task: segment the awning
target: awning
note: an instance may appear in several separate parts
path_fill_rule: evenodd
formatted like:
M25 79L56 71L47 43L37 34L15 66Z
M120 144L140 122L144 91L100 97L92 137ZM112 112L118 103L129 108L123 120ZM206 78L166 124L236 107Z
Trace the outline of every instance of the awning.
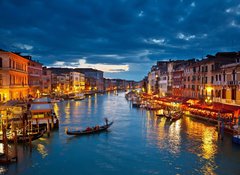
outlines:
M34 102L31 103L36 104L40 104L47 103L51 103L51 99L47 97L41 97L43 98L38 98L32 101Z
M53 108L51 104L32 104L30 108L31 113L39 113L52 112Z

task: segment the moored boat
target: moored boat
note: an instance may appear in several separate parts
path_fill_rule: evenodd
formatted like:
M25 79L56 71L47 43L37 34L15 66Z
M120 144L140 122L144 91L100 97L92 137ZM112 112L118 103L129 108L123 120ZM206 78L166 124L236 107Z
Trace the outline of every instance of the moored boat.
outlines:
M232 142L237 143L235 144L240 144L240 135L234 135L232 138Z
M173 114L171 117L170 121L173 122L178 120L182 118L182 115L177 113L178 114Z
M171 116L171 117L170 121L173 122L178 120L182 118L183 114L183 112L181 111L175 111Z
M113 121L105 125L100 126L96 126L91 128L88 127L87 129L83 130L79 130L71 131L67 129L66 132L67 135L85 135L99 133L107 130L113 123Z
M30 140L32 141L37 140L37 139L42 137L44 134L46 130L45 129L39 132L33 133L28 133L25 137L23 134L17 135L17 143L21 143L30 142ZM14 137L12 134L8 136L7 141L10 143L14 143L15 138ZM4 142L3 141L3 137L0 137L0 143Z
M53 98L55 99L51 99L51 103L58 103L64 100L61 98Z
M165 115L163 114L156 114L157 117L165 117Z
M85 99L85 95L82 93L77 93L79 94L75 94L74 98L75 102L77 100L84 100Z

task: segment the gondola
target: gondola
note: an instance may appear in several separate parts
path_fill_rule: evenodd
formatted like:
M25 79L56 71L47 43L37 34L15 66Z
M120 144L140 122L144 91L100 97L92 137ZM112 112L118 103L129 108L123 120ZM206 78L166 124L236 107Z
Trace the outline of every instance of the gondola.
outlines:
M170 121L173 122L174 122L182 118L182 115L180 114L174 114L173 116L172 114Z
M173 114L172 115L170 121L173 122L174 122L182 118L183 114L182 112L178 113L177 112Z
M162 118L160 117L165 117L165 115L163 114L156 114L157 117Z
M240 135L234 135L232 138L232 142L240 145Z
M99 126L99 128L94 128L94 127L89 130L85 129L86 130L83 130L69 131L67 128L66 133L68 135L86 135L98 133L105 131L113 124L113 121L111 122L110 123L105 125Z
M29 140L33 141L36 140L44 135L44 134L46 130L43 130L37 133L32 134L28 134L24 137L21 133L21 135L17 135L17 143L25 143L31 141ZM7 141L9 142L7 143L14 143L14 137L10 136L12 137L9 137ZM0 143L3 143L3 139L4 138L0 137Z

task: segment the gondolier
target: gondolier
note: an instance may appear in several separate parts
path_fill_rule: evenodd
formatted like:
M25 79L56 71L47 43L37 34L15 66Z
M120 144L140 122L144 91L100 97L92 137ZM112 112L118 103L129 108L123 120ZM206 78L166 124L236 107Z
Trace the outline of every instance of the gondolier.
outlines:
M107 126L108 124L108 118L105 118L105 122Z

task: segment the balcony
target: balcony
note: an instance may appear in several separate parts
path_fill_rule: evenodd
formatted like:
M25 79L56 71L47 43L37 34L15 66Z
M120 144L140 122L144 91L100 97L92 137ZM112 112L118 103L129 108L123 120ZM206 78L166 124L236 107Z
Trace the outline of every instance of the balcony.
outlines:
M228 81L227 84L230 85L240 85L240 81Z
M223 82L221 81L215 81L214 80L213 85L223 85Z

